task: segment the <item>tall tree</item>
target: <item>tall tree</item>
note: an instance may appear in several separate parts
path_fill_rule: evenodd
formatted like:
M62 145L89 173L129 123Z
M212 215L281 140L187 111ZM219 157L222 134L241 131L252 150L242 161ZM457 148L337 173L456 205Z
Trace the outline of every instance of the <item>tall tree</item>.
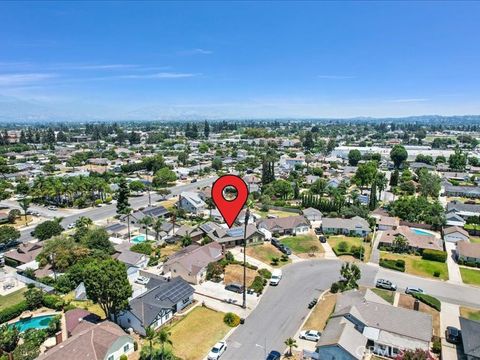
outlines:
M357 283L358 281L361 277L361 273L360 269L356 264L347 262L343 264L341 268L340 273L345 282L345 290L353 289L358 288L358 284Z
M8 354L9 360L13 360L12 352L14 351L17 346L20 339L19 329L15 326L9 326L8 324L0 325L0 349L4 352Z
M130 193L128 185L125 178L122 177L121 181L120 181L118 190L117 195L117 214L125 214L126 209L130 209L129 197Z
M349 151L348 156L349 165L353 166L357 166L357 165L362 158L362 156L359 150L357 149L353 149Z
M0 228L1 229L0 234L0 244L6 243L13 240L17 240L21 235L20 231L15 228L15 227L9 225L5 225Z
M408 154L404 146L402 145L396 144L392 149L390 153L391 160L392 160L396 169L399 169L403 162L408 159Z
M464 171L465 168L467 164L467 155L462 152L459 148L456 148L454 154L450 155L449 160L448 159L450 169L456 171Z
M31 199L26 197L24 197L19 200L18 201L18 202L24 213L25 223L25 225L28 225L28 221L27 212L29 208L31 201Z
M207 120L205 120L204 125L204 135L207 140L209 137L210 132L210 128L209 124Z
M89 263L85 269L85 277L84 282L88 298L98 304L106 314L107 318L112 319L117 322L118 314L129 306L128 300L132 293L132 288L128 280L127 271L124 264L116 260L110 258L102 261L94 261Z
M305 138L303 142L303 145L305 149L310 150L314 147L314 143L313 136L311 131L307 131Z

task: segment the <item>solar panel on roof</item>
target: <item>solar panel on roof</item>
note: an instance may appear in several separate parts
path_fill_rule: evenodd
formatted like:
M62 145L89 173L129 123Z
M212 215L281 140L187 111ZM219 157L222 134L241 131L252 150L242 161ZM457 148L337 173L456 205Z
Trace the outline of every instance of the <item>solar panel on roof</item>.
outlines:
M244 231L243 230L242 228L235 228L227 231L227 235L232 237L236 237L243 236Z

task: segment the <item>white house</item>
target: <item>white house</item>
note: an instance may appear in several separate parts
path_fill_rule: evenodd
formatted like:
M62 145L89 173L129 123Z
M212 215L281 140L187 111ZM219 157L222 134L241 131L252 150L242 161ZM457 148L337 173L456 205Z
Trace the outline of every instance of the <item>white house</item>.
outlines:
M469 235L467 231L461 228L456 226L452 226L445 229L444 230L444 240L448 242L456 243L459 241L467 241L467 243L470 239Z
M201 213L205 210L207 206L205 202L201 199L198 193L194 192L182 192L180 196L180 200L179 201L180 207L189 213L197 214Z

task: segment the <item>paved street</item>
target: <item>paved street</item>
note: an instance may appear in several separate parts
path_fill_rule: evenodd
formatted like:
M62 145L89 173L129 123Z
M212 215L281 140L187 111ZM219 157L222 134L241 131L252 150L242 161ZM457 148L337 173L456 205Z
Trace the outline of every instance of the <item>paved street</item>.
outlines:
M99 221L114 216L116 213L116 204L100 207L91 208L80 210L74 210L74 213L67 212L62 210L52 211L47 211L44 207L32 206L32 209L36 210L38 208L49 212L44 214L52 218L55 216L60 217L60 216L64 217L61 223L64 228L69 224L74 222L83 215L90 218L94 221ZM181 192L199 188L210 185L217 177L211 177L209 178L203 179L196 182L172 187L168 189L172 192L168 197L176 196L181 193ZM137 197L131 197L130 200L131 207L135 209L143 206L144 207L148 205L148 194ZM20 241L25 242L33 239L30 233L33 229L23 229L21 233ZM161 196L152 192L151 197L152 205L162 197Z
M244 325L239 326L227 340L229 348L224 358L231 360L242 360L247 359L256 360L264 359L265 352L273 350L283 351L285 347L283 343L286 338L295 335L308 313L307 305L314 297L318 297L323 290L329 288L331 283L339 279L339 269L342 261L334 260L310 260L289 265L282 268L283 278L279 286L268 288L260 303L247 319ZM476 307L480 307L480 288L476 288L434 280L426 279L377 267L376 265L361 265L362 274L361 285L373 286L377 277L389 279L398 285L399 291L403 291L407 285L421 287L428 293L450 303Z

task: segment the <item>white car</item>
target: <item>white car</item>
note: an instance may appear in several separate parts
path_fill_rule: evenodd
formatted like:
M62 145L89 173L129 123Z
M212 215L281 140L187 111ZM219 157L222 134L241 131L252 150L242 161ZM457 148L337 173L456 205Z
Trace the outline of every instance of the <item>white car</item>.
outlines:
M406 294L411 294L416 293L423 294L425 293L423 289L415 287L407 287L405 291Z
M272 271L272 274L270 280L270 285L276 286L277 285L278 285L282 277L282 271L278 269L276 269Z
M222 354L226 351L227 347L226 342L222 341L217 343L216 343L211 350L208 355L208 360L218 360Z
M47 209L51 211L57 211L57 207L55 206L48 206L48 208Z
M150 278L145 277L141 276L140 276L134 281L137 283L143 285L147 285L150 279Z
M75 223L72 223L68 224L67 228L70 229L71 229L75 228L76 224Z
M319 332L315 330L310 330L306 331L301 331L300 334L300 339L304 339L306 340L313 341L317 342L320 338L320 332Z

